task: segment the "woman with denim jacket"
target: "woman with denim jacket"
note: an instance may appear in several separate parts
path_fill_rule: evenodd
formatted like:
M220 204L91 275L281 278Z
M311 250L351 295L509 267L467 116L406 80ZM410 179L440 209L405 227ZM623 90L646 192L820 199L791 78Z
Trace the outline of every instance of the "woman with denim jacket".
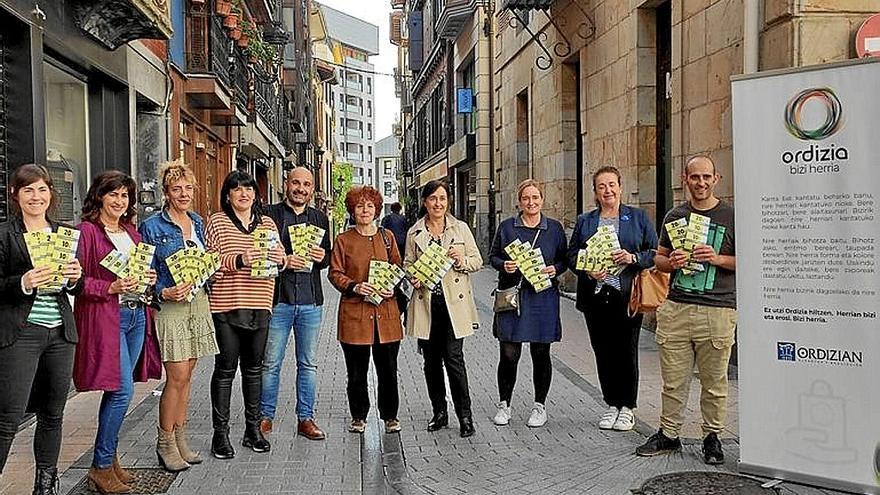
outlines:
M204 225L200 216L191 211L196 185L195 173L181 160L165 163L160 172L165 199L163 209L144 221L139 229L145 243L156 246L154 264L157 274L156 294L162 310L154 318L167 382L160 400L157 451L161 464L169 471L179 471L202 462L199 453L190 449L186 436L186 425L193 372L199 358L217 354L218 350L208 297L204 289L193 290L192 284L175 284L166 260L169 256L184 248L205 249Z
M658 241L656 233L644 210L621 204L621 175L615 167L605 166L596 171L593 176L593 188L598 208L580 216L570 240L568 255L571 268L575 266L578 252L602 225L614 225L621 248L612 253L612 260L623 270L615 275L607 271L593 272L575 271L578 278L576 306L584 315L596 361L598 375L604 399L609 408L599 417L599 429L625 431L633 429L639 377L638 360L638 345L642 314L628 315L628 306L633 280L640 270L651 267Z

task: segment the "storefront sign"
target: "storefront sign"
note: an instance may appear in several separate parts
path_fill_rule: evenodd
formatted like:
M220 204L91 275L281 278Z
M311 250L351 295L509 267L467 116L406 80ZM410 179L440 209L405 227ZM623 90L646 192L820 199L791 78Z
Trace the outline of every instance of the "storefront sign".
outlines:
M880 105L875 89L880 76L880 63L850 63L737 78L733 83L733 106L738 296L740 470L747 472L865 493L880 493L880 321L880 258L880 174L880 148L877 143Z

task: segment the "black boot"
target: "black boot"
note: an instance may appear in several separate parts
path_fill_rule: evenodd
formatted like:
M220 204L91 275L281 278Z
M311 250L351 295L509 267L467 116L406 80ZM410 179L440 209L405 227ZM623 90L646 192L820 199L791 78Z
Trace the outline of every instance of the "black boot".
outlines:
M259 426L261 418L260 411L260 403L262 384L262 367L260 362L258 365L242 369L242 389L244 402L246 426L244 435L242 441L242 446L250 448L255 452L261 453L270 451L271 446L269 441L265 439Z
M427 431L431 432L439 430L446 427L448 424L448 415L447 411L443 410L434 414L434 415L427 425Z
M211 451L213 456L218 459L231 459L235 457L235 452L228 436L228 430L214 430L211 446Z
M475 432L475 429L472 418L471 416L466 416L460 419L460 437L464 438L472 436Z
M244 435L242 441L242 447L251 448L254 452L261 453L270 451L271 446L268 440L266 440L261 431L258 423L248 423L246 426Z
M50 468L37 468L35 475L35 482L33 491L33 495L60 495L60 487L56 467L52 467Z

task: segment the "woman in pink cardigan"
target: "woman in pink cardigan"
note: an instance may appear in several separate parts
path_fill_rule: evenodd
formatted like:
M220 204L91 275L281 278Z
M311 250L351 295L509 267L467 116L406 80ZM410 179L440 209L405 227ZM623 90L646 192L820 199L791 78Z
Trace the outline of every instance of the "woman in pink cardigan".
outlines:
M84 287L76 299L74 314L80 340L76 350L73 378L77 391L104 391L99 411L93 462L88 474L90 487L102 493L129 493L133 476L119 466L116 453L119 432L133 393L133 382L161 377L161 364L157 340L151 328L147 298L134 292L137 281L131 278L118 278L99 263L114 249L126 254L142 239L131 221L135 214L135 183L132 178L118 171L108 171L96 176L87 194L83 207L78 256L83 269ZM151 285L155 284L155 272L150 269Z

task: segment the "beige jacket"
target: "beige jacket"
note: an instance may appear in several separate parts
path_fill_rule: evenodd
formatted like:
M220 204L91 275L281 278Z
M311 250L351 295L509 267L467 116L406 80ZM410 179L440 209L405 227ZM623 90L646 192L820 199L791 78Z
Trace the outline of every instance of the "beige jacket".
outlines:
M467 224L447 213L446 220L446 229L441 237L441 244L445 249L454 244L464 250L464 260L461 267L454 267L443 277L442 286L454 332L456 338L468 337L479 327L480 323L474 300L473 289L469 274L478 271L482 266L483 261L472 234ZM430 335L431 315L431 292L424 287L414 292L408 307L407 326L407 334L420 339L428 339ZM431 240L431 236L426 227L424 216L411 227L407 234L404 267L413 264Z

